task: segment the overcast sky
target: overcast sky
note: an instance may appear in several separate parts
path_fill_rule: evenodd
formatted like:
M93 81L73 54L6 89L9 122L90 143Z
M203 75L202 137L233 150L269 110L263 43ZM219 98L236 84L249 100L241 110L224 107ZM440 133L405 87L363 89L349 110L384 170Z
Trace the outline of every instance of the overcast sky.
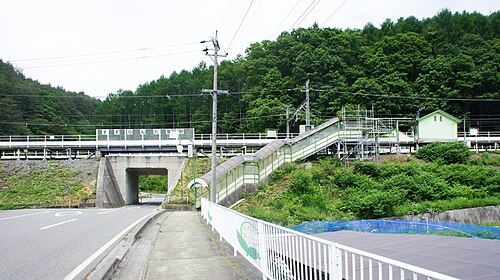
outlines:
M282 31L289 31L297 27L310 27L315 21L320 27L361 28L369 21L378 27L388 17L395 21L400 17L414 16L420 19L433 16L441 10L447 8L453 12L474 11L487 15L500 9L500 0L452 0L448 1L432 0L277 0L119 0L1 0L0 5L0 59L21 68L26 76L44 83L101 98L120 89L134 90L140 85L156 79L163 75L168 77L173 71L190 70L202 61L213 63L202 51L205 47L200 41L214 36L215 30L219 30L219 42L222 50L229 53L227 59L233 59L238 54L242 54L251 43L269 39L274 40Z

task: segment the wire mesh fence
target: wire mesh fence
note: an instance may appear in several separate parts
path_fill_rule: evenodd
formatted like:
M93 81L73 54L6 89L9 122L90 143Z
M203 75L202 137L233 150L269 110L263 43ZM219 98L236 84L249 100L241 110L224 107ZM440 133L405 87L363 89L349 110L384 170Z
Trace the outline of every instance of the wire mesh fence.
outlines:
M292 229L303 233L314 234L339 231L344 230L377 233L396 234L427 234L462 237L493 239L500 239L500 227L494 226L482 226L467 224L444 222L439 222L427 220L355 220L351 221L313 221L304 223L294 227Z

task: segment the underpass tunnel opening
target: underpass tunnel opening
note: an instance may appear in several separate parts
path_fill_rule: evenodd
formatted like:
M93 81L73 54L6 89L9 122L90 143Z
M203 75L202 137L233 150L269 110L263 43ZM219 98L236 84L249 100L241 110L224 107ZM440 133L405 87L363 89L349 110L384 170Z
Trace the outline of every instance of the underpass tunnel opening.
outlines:
M168 191L168 170L163 167L128 167L126 170L126 185L125 200L126 204L157 204L159 205L163 202L165 195Z

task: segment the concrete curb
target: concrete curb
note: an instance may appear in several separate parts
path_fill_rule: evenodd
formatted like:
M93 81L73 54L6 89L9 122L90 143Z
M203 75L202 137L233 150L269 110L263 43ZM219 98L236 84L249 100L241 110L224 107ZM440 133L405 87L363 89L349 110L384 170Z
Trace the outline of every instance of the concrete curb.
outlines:
M114 245L110 252L107 252L108 256L106 256L96 265L94 269L85 279L93 279L97 280L106 279L111 279L112 276L129 250L139 238L139 237L150 224L158 217L166 211L162 210L156 213L149 218L143 221L127 233L128 237L125 241L122 236L122 239Z

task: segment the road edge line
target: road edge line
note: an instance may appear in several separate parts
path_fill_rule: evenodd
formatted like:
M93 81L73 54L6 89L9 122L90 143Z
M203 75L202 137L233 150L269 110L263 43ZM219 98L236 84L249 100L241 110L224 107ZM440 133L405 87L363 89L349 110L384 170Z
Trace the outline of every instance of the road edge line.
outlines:
M90 269L89 266L98 258L104 253L111 247L117 243L121 238L133 228L141 222L146 219L158 213L155 211L144 216L133 223L119 233L101 247L85 260L65 277L64 276L64 280L70 280L75 279L82 278L88 274Z
M154 221L164 213L167 211L161 210L156 212L153 216L149 217L146 221L143 221L132 229L128 234L128 238L121 240L109 254L100 261L100 263L95 266L94 270L87 275L87 279L92 280L112 279L113 275L121 264L123 260L130 250L135 244L139 237L151 224Z

